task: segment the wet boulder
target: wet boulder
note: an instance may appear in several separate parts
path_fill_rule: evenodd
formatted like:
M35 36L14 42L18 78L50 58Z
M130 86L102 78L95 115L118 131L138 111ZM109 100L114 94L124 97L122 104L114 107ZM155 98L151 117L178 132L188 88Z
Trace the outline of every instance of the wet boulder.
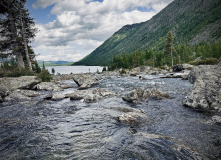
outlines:
M202 66L202 65L194 68L190 73L188 77L189 81L194 84L192 89L183 100L183 104L184 106L196 109L205 110L216 110L221 111L221 98L220 100L221 94L221 83L220 79L221 75L221 66L212 65L208 65Z
M88 74L75 74L74 76L73 74L73 79L75 82L79 87L79 89L85 89L89 88L94 85L99 83L97 79L94 77Z

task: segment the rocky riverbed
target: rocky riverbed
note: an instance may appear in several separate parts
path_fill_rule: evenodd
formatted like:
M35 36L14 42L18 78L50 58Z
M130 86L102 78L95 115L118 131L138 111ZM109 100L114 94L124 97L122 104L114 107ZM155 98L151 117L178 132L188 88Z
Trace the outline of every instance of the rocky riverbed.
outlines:
M0 155L1 159L96 159L169 159L221 159L221 140L220 135L221 131L220 108L220 76L219 67L215 66L200 66L196 69L191 66L185 66L186 70L179 74L157 69L153 69L149 67L140 67L121 75L117 72L106 72L102 74L64 75L56 76L53 82L41 82L41 80L35 77L8 78L0 78L0 96L0 110ZM198 100L197 96L202 97L208 101L208 107L203 107ZM208 94L212 94L216 104L211 103ZM205 95L206 88L198 90L201 83L203 87L210 86ZM212 74L213 81L208 80ZM194 84L188 83L187 78ZM204 72L206 76L199 74Z

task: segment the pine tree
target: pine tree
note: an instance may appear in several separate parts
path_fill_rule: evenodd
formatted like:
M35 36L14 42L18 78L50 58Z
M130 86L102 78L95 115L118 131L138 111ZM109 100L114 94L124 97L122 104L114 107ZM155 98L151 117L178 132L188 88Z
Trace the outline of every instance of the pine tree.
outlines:
M168 57L170 56L171 58L171 64L173 67L173 44L174 38L172 34L172 30L171 32L170 30L166 36L166 42L165 46L164 51L165 56ZM170 59L165 58L168 60Z
M10 55L14 55L16 56L16 60L19 68L24 68L25 66L23 57L23 53L25 53L25 57L28 64L30 70L32 70L31 62L28 51L30 47L28 45L31 41L31 40L35 35L34 23L33 19L29 17L29 15L28 11L25 7L26 0L1 0L0 3L0 36L2 37L0 43L1 52L6 52Z

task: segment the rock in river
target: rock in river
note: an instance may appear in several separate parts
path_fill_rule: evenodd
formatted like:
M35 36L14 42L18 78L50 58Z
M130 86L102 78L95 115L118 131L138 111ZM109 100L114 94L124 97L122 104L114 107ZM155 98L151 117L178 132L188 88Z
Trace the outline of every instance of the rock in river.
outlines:
M144 111L138 109L134 109L134 111L132 112L127 112L123 114L119 115L119 117L117 118L120 122L128 125L132 127L137 126L143 123L151 121L150 120L150 119L146 114Z
M86 89L91 87L91 86L99 83L97 79L92 76L88 74L75 74L73 77L73 79L78 86L79 86L79 89Z
M156 87L150 87L143 89L142 89L138 87L137 87L127 94L126 94L121 98L125 101L135 103L140 99L142 100L146 100L148 98L156 99L157 100L165 98L170 98L170 96L166 93L157 89Z
M195 83L192 89L187 95L183 101L183 105L192 108L206 110L221 110L221 66L214 65L201 65L196 67L189 73L188 79L191 83Z

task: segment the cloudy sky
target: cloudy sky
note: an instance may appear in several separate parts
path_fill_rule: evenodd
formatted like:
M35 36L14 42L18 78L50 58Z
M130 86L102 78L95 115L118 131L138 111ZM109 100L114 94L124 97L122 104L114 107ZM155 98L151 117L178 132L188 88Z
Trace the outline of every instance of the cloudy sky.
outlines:
M36 37L32 44L32 46L36 54L38 54L37 59L46 61L48 60L55 61L59 60L72 61L77 61L89 54L100 45L108 38L125 25L147 21L165 7L174 0L27 0L27 7L32 17L35 18L36 26L38 30Z

